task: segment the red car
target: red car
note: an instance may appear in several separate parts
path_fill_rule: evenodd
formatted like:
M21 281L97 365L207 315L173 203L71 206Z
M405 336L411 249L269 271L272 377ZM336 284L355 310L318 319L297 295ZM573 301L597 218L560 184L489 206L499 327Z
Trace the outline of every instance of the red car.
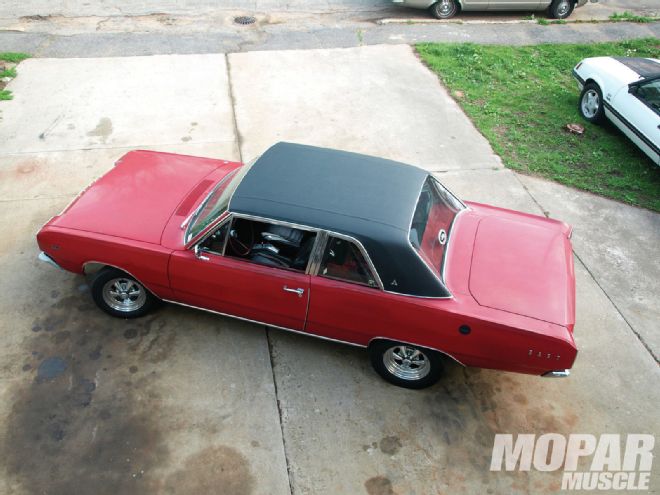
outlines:
M444 356L465 365L547 376L567 376L577 354L574 338L575 284L569 225L555 220L457 199L433 177L419 168L379 158L295 144L278 143L251 164L146 151L132 151L119 160L114 168L86 189L60 214L51 219L37 235L41 259L76 273L96 271L91 287L95 304L111 315L124 318L140 317L153 309L159 301L173 302L334 341L367 347L374 369L391 383L410 388L428 387L440 377Z

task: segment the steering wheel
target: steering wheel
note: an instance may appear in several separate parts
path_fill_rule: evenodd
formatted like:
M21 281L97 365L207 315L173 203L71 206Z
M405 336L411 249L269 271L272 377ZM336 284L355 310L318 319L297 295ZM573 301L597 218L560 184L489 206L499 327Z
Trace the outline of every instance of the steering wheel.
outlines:
M248 234L249 240L240 238L243 237L243 233L235 229L230 230L229 235L229 242L233 250L240 256L247 256L251 251L252 247L254 243L254 229L252 223L248 221Z

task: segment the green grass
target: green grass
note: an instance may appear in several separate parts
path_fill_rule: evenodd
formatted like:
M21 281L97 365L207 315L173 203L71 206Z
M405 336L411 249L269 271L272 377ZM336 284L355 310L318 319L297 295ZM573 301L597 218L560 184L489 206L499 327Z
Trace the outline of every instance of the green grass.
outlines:
M18 63L30 57L30 55L25 53L9 52L0 52L0 62ZM13 96L10 90L4 89L5 84L0 82L0 101L13 99ZM0 79L7 77L14 78L17 74L15 66L10 68L7 68L0 71Z
M611 21L618 22L625 21L625 22L648 23L658 21L660 20L660 18L656 17L639 16L627 11L626 11L621 14L617 13L612 14L609 18Z
M570 70L584 57L615 55L659 58L660 40L652 38L620 42L592 44L546 44L520 47L470 44L418 44L417 49L422 59L440 78L453 94L463 94L457 101L502 159L506 166L520 172L545 177L566 185L589 191L630 204L660 211L660 167L656 165L612 125L597 126L583 120L577 110L579 92ZM581 136L566 132L565 124L576 123L585 126L585 133Z
M11 68L9 69L5 69L0 71L0 78L9 77L13 78L17 76L16 70L15 68Z
M0 60L8 62L17 63L31 57L30 55L25 53L7 52L0 52Z

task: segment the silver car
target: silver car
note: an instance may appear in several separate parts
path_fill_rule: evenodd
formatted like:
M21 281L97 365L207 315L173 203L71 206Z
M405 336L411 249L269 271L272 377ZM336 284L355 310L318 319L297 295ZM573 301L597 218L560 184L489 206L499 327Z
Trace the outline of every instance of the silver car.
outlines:
M439 19L449 19L461 11L488 11L493 10L508 11L519 10L530 11L547 9L550 17L557 19L563 19L569 16L575 7L581 7L589 0L392 0L394 4L402 5L408 7L423 9L428 9L432 16Z

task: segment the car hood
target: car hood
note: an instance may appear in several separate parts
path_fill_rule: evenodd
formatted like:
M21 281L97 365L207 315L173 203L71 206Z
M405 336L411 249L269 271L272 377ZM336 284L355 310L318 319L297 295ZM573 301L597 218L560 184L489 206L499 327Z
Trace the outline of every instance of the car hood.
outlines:
M598 74L602 80L601 84L607 87L615 88L621 86L627 85L638 80L643 76L640 73L642 66L648 68L649 64L658 64L652 59L646 59L622 57L593 57L585 59L581 62L585 70L589 73Z
M65 211L52 219L49 224L54 226L113 236L150 243L160 243L162 232L168 220L175 211L192 208L197 198L210 189L214 182L203 180L213 171L231 162L151 151L132 151L122 157L111 170L84 190Z
M571 228L563 223L539 217L503 210L486 216L479 221L476 232L469 277L469 291L480 305L565 326L572 330L574 324L575 304L575 283L572 250L569 238Z

